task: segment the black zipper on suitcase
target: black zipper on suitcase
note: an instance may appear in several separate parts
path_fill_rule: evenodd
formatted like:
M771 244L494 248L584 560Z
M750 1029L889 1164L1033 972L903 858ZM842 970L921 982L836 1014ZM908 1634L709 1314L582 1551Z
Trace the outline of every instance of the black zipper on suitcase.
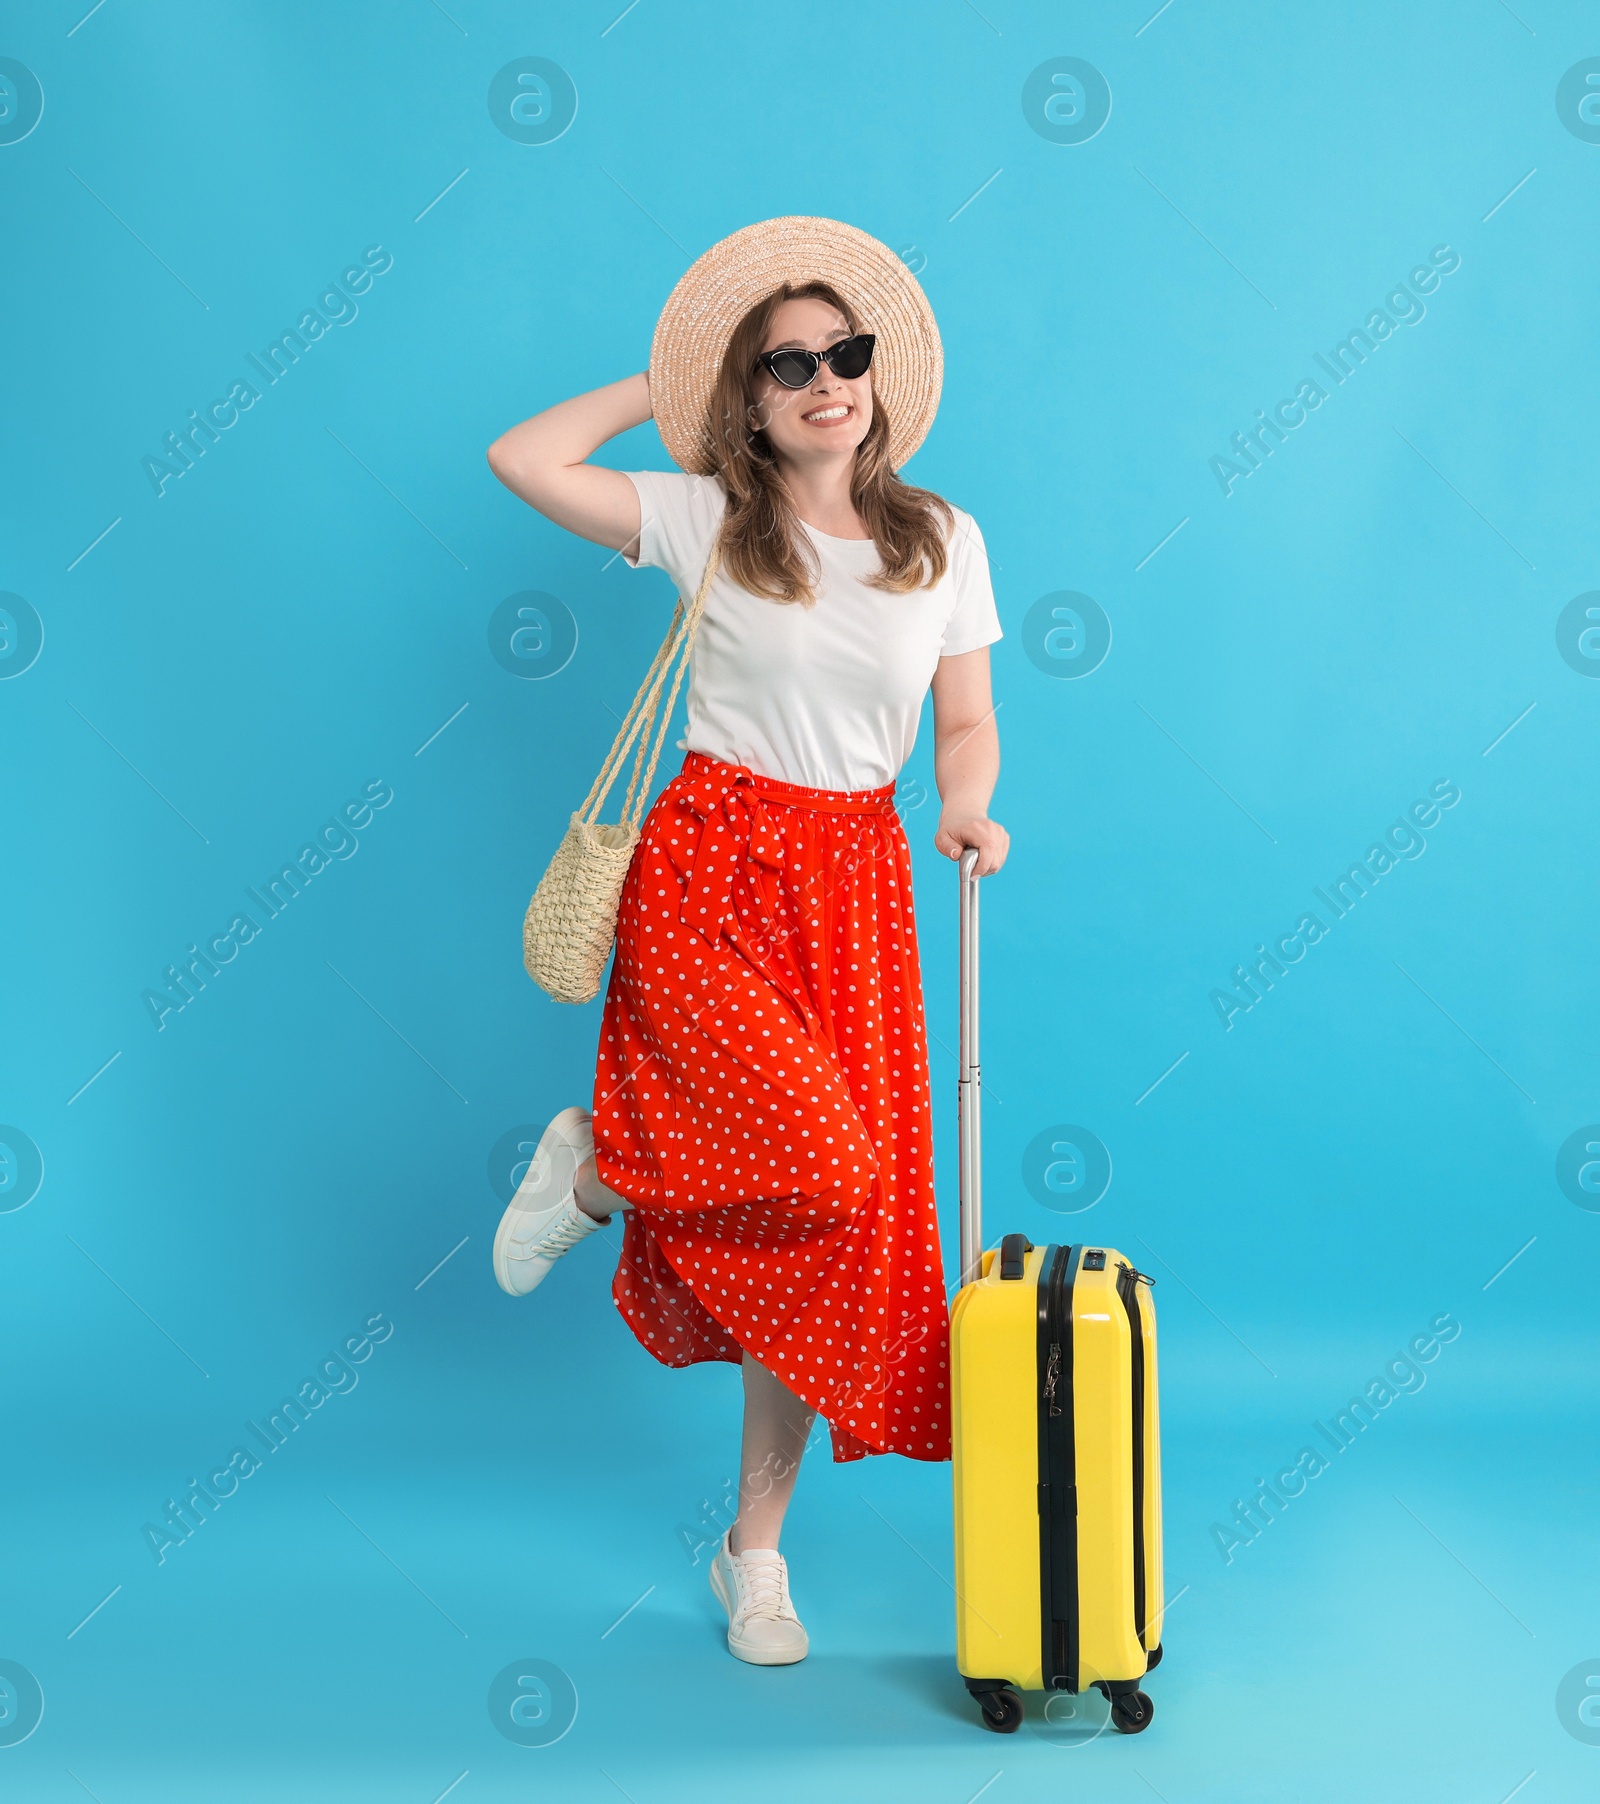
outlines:
M1073 1402L1072 1287L1079 1250L1069 1246L1050 1246L1040 1267L1037 1334L1039 1495L1042 1670L1045 1689L1077 1690L1079 1655L1077 1527Z
M1135 1633L1142 1647L1146 1641L1145 1467L1144 1403L1145 1375L1142 1316L1137 1297L1138 1283L1151 1281L1125 1261L1121 1263L1117 1287L1129 1319L1132 1414L1133 1583Z

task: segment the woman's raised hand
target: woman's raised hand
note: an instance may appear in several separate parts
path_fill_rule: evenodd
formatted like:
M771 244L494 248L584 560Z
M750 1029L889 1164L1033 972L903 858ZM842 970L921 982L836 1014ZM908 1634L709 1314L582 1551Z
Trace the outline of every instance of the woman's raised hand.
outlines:
M566 530L613 550L635 550L641 526L638 492L625 473L590 464L586 461L603 443L653 417L647 375L641 373L562 402L511 428L488 449L488 463L498 479L528 504Z

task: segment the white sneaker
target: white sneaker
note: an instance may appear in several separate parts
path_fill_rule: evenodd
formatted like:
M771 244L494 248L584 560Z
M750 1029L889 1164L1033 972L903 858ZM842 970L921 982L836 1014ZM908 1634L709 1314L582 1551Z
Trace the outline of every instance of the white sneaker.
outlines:
M790 1602L786 1562L776 1550L749 1550L733 1555L728 1544L731 1530L727 1532L710 1568L710 1587L729 1615L728 1650L747 1663L770 1665L792 1664L806 1658L809 1639Z
M514 1296L526 1295L542 1281L558 1258L602 1224L578 1207L573 1189L577 1168L593 1154L592 1117L577 1106L561 1110L544 1131L529 1167L498 1227L493 1248L494 1273L502 1289Z

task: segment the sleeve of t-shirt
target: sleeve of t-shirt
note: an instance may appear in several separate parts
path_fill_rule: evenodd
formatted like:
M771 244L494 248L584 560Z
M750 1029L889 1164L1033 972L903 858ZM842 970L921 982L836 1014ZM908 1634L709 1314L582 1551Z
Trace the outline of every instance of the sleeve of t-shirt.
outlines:
M641 529L637 555L622 554L632 567L658 567L667 572L686 596L694 596L726 507L725 491L715 479L676 472L626 472L639 494Z
M970 516L957 511L951 545L951 562L955 602L945 629L940 656L956 656L993 643L1003 636L993 593L986 550L980 530Z

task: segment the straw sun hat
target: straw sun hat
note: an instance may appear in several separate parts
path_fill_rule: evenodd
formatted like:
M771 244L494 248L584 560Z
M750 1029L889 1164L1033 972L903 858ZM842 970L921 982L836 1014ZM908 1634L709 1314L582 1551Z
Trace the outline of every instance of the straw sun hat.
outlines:
M821 281L833 286L854 308L861 329L878 337L870 380L891 421L890 462L898 470L923 442L937 409L942 379L942 346L932 310L914 275L887 246L854 226L822 217L791 216L760 222L737 231L702 254L676 284L655 327L649 365L652 406L659 433L673 461L689 474L710 475L717 469L708 427L709 407L717 375L733 331L747 312L781 284Z

